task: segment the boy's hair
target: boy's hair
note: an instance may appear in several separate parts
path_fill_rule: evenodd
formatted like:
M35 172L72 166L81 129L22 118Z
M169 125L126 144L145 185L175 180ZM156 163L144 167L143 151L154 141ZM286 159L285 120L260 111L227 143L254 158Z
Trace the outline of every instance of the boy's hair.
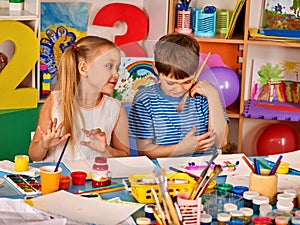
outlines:
M161 37L154 47L154 54L155 66L157 69L159 71L157 72L175 79L183 79L188 77L194 74L198 67L199 62L200 48L197 40L190 36L184 34L176 33L171 33L173 34L168 34Z

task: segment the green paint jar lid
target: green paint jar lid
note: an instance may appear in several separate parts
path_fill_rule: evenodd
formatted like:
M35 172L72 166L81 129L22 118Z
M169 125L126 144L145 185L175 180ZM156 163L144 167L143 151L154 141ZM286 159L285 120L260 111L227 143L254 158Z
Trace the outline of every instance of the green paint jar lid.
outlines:
M223 191L231 191L233 189L233 185L224 183L216 185L216 187L214 187L218 190Z

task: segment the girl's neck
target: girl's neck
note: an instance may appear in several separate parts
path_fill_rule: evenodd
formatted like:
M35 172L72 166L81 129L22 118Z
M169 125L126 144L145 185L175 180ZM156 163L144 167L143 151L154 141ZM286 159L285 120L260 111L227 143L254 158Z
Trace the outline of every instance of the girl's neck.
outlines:
M99 93L97 97L97 95L91 96L86 96L78 95L76 98L76 100L79 105L80 106L84 108L93 108L97 106L101 101L103 97L103 94L101 93Z

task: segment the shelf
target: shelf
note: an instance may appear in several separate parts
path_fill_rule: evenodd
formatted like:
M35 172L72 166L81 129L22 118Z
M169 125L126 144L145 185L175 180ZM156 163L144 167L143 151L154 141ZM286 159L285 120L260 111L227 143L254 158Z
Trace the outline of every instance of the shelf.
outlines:
M24 10L20 11L14 11L10 10L7 8L0 8L0 20L34 20L38 18L37 15L35 15L29 12Z
M218 34L210 38L198 37L194 36L197 41L202 42L207 42L220 43L237 44L243 44L244 42L244 40L240 38L226 39L224 38L224 34L220 35L222 34Z
M272 46L289 47L293 47L300 48L300 40L297 42L278 41L274 40L275 41L264 41L252 40L248 40L247 43L249 45L255 45Z

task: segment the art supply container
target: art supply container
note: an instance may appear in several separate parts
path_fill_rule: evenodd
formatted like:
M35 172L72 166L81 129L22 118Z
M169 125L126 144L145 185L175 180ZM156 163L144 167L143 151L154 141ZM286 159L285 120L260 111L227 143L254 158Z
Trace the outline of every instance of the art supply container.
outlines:
M261 204L259 208L259 216L266 217L269 212L272 212L272 205L268 204Z
M287 189L286 191L285 189L283 193L285 194L289 194L292 195L293 199L293 204L295 209L296 208L298 207L297 194L297 190L293 189Z
M56 166L45 166L40 168L40 173L41 187L42 195L48 194L57 191L59 188L59 184L62 170L63 169L59 167L57 171L58 172L54 172Z
M29 158L27 155L16 155L14 159L15 165L15 170L16 172L20 172L27 171L28 170Z
M61 190L65 190L69 189L71 181L71 178L68 176L62 176L60 177L59 188Z
M276 201L277 189L278 179L277 174L272 175L268 175L270 171L268 170L261 170L261 175L260 175L253 173L250 174L249 190L258 192L261 195L266 196L269 198L271 206L272 205L274 205Z
M75 185L81 185L85 184L87 175L87 173L83 171L75 171L70 174L72 178L72 183Z
M292 225L300 225L300 217L292 217L292 220L291 221Z
M236 204L232 203L225 203L224 206L224 212L229 213L232 211L239 209L238 208Z
M244 217L246 218L249 223L250 223L253 215L253 209L248 207L242 207L239 209L242 213L243 212Z
M177 25L175 29L176 34L177 33L190 34L192 33L191 24L191 10L177 10Z
M284 201L277 201L276 205L277 211L279 211L281 213L289 213L293 210L294 206L293 208L293 204L292 202Z
M200 217L202 209L201 198L197 198L196 200L188 200L189 194L185 194L179 193L177 196L177 202L182 218L182 220L183 224L198 225L200 224Z
M217 9L216 12L216 33L225 34L226 34L229 25L230 19L230 11L226 9Z
M252 219L253 224L258 225L268 225L272 223L271 219L268 217L261 217L259 216Z
M226 225L226 223L230 221L231 217L231 215L227 213L218 213L217 216L218 225Z
M212 216L209 214L201 214L201 220L200 218L201 223L199 224L204 225L210 225L212 222Z
M231 219L232 220L240 220L238 219L244 216L244 215L242 211L238 210L232 210L234 211L230 211Z
M287 225L288 223L288 218L284 216L276 216L275 219L275 224L278 225Z
M107 159L104 157L96 157L93 165L92 180L92 186L95 188L110 185L111 183L111 179L112 175L110 171L108 169Z
M254 191L245 191L243 194L244 203L244 207L254 208L253 207L252 199L259 196L259 193Z
M253 197L252 203L253 201L253 208L254 214L259 215L259 211L260 205L265 204L269 204L269 198L265 196L259 196L254 198Z
M145 205L144 209L145 213L145 217L150 219L151 221L151 223L155 223L156 220L154 215L154 211L157 211L157 209L156 205L152 204L149 204Z
M205 14L204 9L194 9L193 12L193 20L192 18L194 25L194 35L198 37L212 37L215 35L216 31L216 12L210 13L206 13Z
M272 223L270 224L275 225L275 217L279 215L278 214L274 212L270 212L266 214L268 215L266 217L270 218Z

